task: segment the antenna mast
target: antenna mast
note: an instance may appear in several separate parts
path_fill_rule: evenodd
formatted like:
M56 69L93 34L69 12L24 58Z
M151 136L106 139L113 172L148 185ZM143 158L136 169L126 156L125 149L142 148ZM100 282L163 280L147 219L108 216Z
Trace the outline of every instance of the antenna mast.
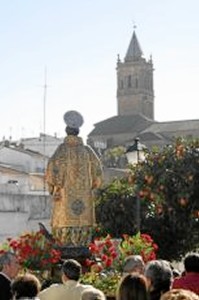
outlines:
M44 73L44 83L43 90L44 88L43 101L43 170L44 174L43 181L43 186L44 196L45 198L46 184L45 176L46 162L46 106L47 88L47 69L45 66Z
M43 89L44 87L43 103L43 132L45 136L46 133L46 104L47 88L47 69L45 66L44 73L44 84Z

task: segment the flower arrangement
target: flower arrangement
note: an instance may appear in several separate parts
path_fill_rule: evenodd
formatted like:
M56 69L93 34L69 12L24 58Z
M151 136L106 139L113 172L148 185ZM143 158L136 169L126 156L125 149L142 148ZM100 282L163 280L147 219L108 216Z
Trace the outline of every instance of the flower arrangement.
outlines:
M139 231L136 235L132 236L124 234L122 239L112 239L109 234L105 237L99 238L95 238L93 242L90 243L89 248L92 255L91 259L86 259L86 264L94 270L98 272L105 270L116 269L120 271L124 261L127 256L132 255L141 255L144 261L145 262L156 259L156 253L159 247L154 242L150 235L146 234L141 234Z
M122 269L125 258L130 255L141 255L144 261L147 262L151 260L156 259L156 255L158 247L154 242L150 235L146 234L141 234L139 231L136 235L132 236L126 235L125 233L121 239L112 239L110 235L101 238L99 237L94 239L93 243L90 243L89 247L91 254L91 258L86 260L86 264L89 268L90 272L85 273L82 279L82 282L93 285L97 288L101 289L107 295L114 295L119 281L121 277L122 273Z
M47 239L41 229L35 232L34 231L23 234L18 237L13 239L9 238L0 246L0 254L1 254L7 251L11 251L16 253L19 262L23 269L36 270L45 270L50 269L52 265L60 261L61 257L61 252L57 249L55 249L54 245L54 241Z
M120 258L123 262L125 258L126 257L130 255L141 255L145 263L151 260L157 259L156 258L156 253L158 249L158 246L154 242L150 235L146 234L141 234L139 231L136 235L132 236L130 236L126 234L123 235L123 240L120 245Z
M90 243L89 248L91 255L91 259L87 259L86 261L86 265L90 267L93 271L97 272L101 272L103 270L112 269L112 268L116 269L117 268L118 269L119 256L118 247L120 242L121 241L116 239L112 239L110 235L109 234L105 237L100 238L100 237L94 239L94 241Z

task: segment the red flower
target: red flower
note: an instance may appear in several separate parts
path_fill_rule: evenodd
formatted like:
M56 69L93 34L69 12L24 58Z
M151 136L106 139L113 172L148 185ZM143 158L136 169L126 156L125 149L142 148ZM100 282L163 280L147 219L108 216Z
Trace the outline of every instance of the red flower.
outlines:
M110 253L112 254L111 255L114 260L118 255L115 251Z
M95 243L91 243L89 246L90 251L93 253L98 252L98 248Z
M153 247L156 252L159 248L157 244L153 243Z
M84 263L85 263L86 266L91 266L93 262L89 259L86 259Z
M153 241L151 237L147 234L141 234L141 238L142 238L147 242L152 243Z
M113 259L112 258L108 258L105 263L106 267L110 267L112 265L113 261Z
M101 256L101 260L106 262L108 258L108 256L104 254Z
M107 239L106 241L106 245L109 247L113 246L112 245L112 243L110 239Z
M115 251L115 248L113 244L109 249L110 253L111 252Z

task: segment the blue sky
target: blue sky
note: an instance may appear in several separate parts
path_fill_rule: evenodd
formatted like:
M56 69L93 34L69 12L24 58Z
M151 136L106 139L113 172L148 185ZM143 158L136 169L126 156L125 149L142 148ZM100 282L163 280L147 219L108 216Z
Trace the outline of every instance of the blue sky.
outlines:
M116 67L117 53L123 59L126 53L133 31L133 21L137 26L136 32L146 59L152 54L154 65L155 119L161 121L188 119L199 119L198 108L199 94L198 90L199 82L199 20L198 16L199 6L199 0L169 0L165 1L153 0L72 0L12 0L4 1L0 0L0 102L1 106L0 129L0 140L4 136L14 138L36 136L43 130L44 69L47 68L46 122L46 133L64 136L65 125L63 121L63 114L69 110L77 110L81 112L85 121L80 134L85 138L93 128L93 124L117 114L116 95Z

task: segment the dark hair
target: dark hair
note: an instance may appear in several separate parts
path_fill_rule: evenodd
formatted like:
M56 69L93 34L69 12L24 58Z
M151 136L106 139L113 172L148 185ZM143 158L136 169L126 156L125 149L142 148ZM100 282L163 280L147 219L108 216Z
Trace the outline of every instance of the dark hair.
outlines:
M184 265L186 272L194 272L199 273L199 254L197 253L189 253L191 254L187 254L184 260Z
M134 274L129 274L124 277L123 278L119 284L117 292L117 300L147 300L149 296L148 294L147 287L147 281L144 275L143 275L136 273L132 273Z
M62 271L67 277L69 279L77 281L79 280L82 270L81 264L77 261L73 259L69 259L65 261L62 266Z
M72 135L77 136L79 133L79 128L74 128L67 126L65 130L67 134L68 135Z
M31 274L27 274L23 275L20 275L16 277L11 286L11 288L12 292L16 299L25 298L25 297L29 297L31 298L36 297L40 290L41 286L41 285L38 279L35 275Z

